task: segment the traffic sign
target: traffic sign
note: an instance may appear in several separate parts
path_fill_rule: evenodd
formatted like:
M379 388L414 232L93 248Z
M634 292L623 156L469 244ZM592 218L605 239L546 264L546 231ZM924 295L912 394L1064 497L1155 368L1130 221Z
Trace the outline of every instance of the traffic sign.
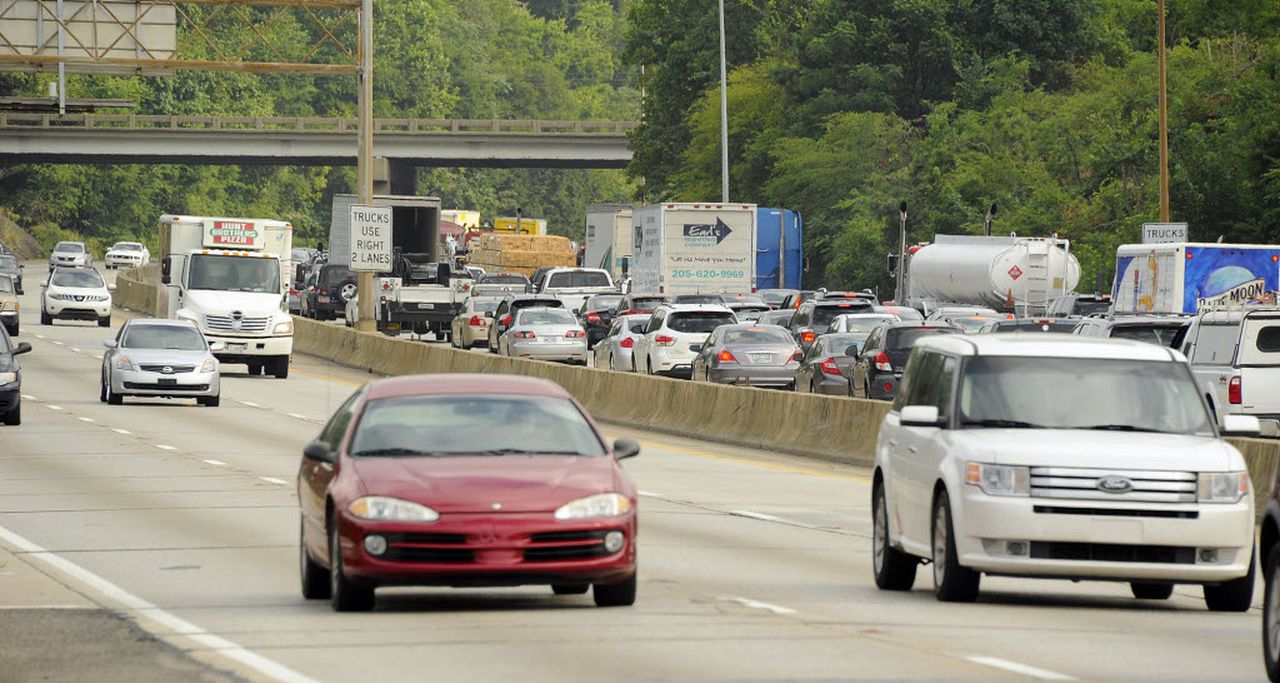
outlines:
M1144 223L1142 244L1175 243L1187 242L1188 223Z
M391 270L392 248L392 207L382 206L352 205L350 209L350 239L351 253L350 268L354 271L386 272Z

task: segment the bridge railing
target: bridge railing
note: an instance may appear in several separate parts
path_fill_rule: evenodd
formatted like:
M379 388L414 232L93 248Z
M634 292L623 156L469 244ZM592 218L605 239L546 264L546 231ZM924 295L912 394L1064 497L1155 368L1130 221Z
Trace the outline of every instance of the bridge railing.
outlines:
M76 114L61 115L46 113L0 112L0 129L21 129L44 128L154 130L319 133L350 132L354 134L357 129L357 119L337 117L253 117ZM374 120L374 133L386 134L444 133L461 134L474 133L528 135L593 135L612 136L623 135L639 124L629 121L510 120L492 119L445 119L379 118Z

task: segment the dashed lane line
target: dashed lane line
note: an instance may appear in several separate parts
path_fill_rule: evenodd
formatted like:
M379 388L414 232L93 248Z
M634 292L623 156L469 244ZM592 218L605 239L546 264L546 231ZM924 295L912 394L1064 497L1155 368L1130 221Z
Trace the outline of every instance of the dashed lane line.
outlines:
M785 615L796 614L797 610L752 599L743 597L727 597L721 599L725 601L737 603L749 608L768 611L778 615Z
M744 510L734 510L727 513L731 515L755 519L764 521L775 522L784 522L782 518L772 515Z
M261 480L270 483L282 485L286 485L289 483L285 480L273 477L264 477L257 477Z
M228 464L220 460L212 459L202 459L205 463L216 466L225 466Z
M133 433L127 429L119 428L112 428L113 432L123 435L130 435Z
M80 421L88 423L94 423L97 421L96 420L90 417L82 417L84 416L76 418Z
M964 657L967 661L984 666L1019 674L1040 680L1051 681L1067 681L1076 680L1072 676L995 657L989 656L974 655Z
M51 410L56 411L63 411L64 409L63 407L56 405L50 404L46 406L46 407Z
M165 444L155 444L155 447L162 450L171 451L175 451L179 449L171 445Z

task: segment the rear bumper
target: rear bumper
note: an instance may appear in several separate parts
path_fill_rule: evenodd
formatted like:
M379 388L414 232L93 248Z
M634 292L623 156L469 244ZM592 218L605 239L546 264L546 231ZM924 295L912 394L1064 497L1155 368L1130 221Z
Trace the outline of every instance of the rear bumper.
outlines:
M707 369L708 380L714 383L774 387L787 386L794 383L794 367L788 366L725 366Z
M585 339L573 342L557 343L552 344L542 343L515 342L509 344L510 356L517 357L544 360L585 362L587 351Z
M847 396L849 393L849 381L843 376L838 377L825 374L820 372L815 384L816 393L826 395Z

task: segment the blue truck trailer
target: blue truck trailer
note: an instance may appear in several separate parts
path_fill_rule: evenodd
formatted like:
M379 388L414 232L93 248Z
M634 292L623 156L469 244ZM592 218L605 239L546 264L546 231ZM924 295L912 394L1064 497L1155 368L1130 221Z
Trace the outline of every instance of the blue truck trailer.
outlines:
M792 210L762 207L757 209L756 289L801 289L803 266L802 244L803 222L800 214Z

